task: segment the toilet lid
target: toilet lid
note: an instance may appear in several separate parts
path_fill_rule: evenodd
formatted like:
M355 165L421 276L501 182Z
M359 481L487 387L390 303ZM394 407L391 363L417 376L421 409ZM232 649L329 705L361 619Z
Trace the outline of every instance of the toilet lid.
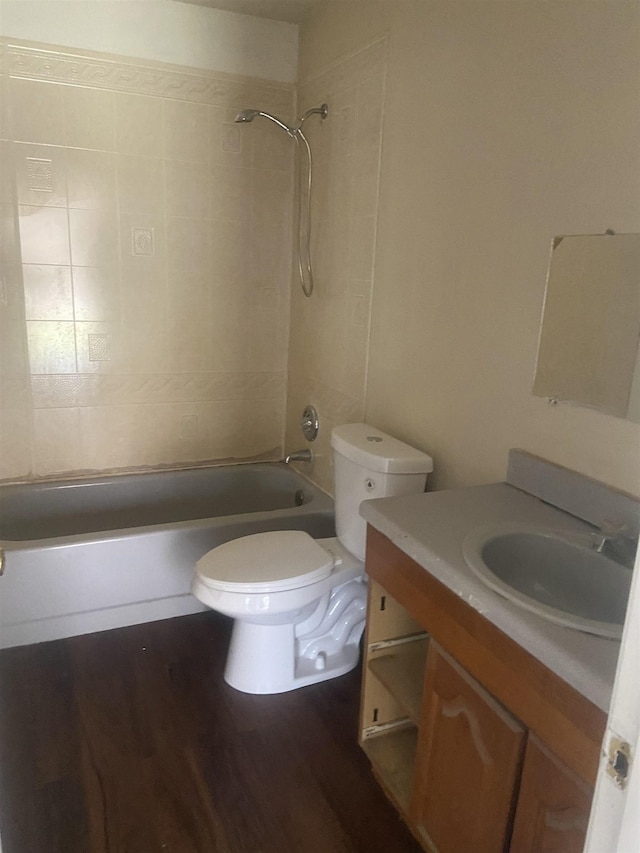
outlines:
M271 592L304 586L326 578L333 568L333 556L326 551L308 534L302 531L271 531L247 536L224 543L205 554L197 563L196 571L202 582L209 587L226 591Z

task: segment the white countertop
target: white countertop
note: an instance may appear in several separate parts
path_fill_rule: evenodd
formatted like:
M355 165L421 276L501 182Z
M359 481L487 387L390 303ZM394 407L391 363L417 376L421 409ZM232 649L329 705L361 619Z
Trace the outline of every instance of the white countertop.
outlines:
M462 553L462 541L475 528L506 522L518 522L543 525L550 528L579 531L592 529L583 522L506 483L366 501L361 504L360 514L375 528L390 539L396 546L541 662L606 713L609 707L620 643L614 640L605 639L556 625L519 607L489 588L468 568Z

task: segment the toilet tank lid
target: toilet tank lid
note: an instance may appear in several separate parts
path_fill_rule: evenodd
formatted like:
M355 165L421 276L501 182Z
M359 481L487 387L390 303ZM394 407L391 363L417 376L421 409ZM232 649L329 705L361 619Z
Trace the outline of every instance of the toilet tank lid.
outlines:
M196 571L205 584L219 589L236 590L241 587L253 592L273 592L314 583L327 577L333 568L334 560L331 554L323 549L309 534L303 531L288 530L284 531L272 531L249 535L222 544L207 553L197 562Z
M363 423L353 423L335 427L332 432L331 443L334 450L353 462L370 470L386 473L407 474L428 473L433 470L433 461L430 456L375 428Z

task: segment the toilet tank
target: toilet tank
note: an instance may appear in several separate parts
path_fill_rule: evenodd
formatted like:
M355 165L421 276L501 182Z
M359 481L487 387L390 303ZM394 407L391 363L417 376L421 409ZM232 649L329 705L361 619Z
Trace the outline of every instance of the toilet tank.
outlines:
M343 545L358 559L365 560L366 521L359 515L359 505L363 500L424 492L427 474L433 470L433 461L430 456L364 423L340 425L332 430L331 442L334 453L335 503L335 520L337 536Z

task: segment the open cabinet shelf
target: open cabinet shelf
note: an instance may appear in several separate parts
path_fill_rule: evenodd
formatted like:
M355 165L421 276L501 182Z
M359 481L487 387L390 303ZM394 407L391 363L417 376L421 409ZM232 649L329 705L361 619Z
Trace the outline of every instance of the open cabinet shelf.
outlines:
M369 658L368 663L369 669L395 698L412 721L417 724L419 718L423 688L423 678L429 638L422 638L392 646L379 652L379 656Z
M369 759L379 779L400 808L406 812L408 808L411 795L418 732L417 727L412 725L392 730L380 735L366 739L362 743L362 747Z

